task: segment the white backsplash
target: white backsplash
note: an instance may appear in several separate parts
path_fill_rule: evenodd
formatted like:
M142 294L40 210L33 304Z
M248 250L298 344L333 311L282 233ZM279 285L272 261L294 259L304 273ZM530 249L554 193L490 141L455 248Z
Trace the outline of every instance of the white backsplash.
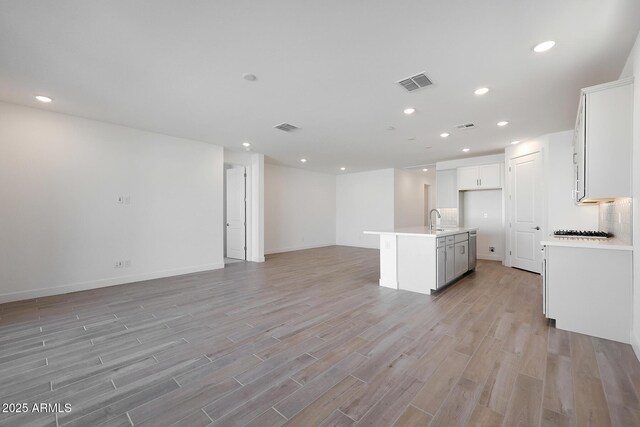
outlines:
M612 202L599 204L599 230L611 233L616 238L630 244L632 243L632 198L626 198L624 199L618 199Z
M458 208L442 208L439 209L441 216L438 223L442 226L458 226Z

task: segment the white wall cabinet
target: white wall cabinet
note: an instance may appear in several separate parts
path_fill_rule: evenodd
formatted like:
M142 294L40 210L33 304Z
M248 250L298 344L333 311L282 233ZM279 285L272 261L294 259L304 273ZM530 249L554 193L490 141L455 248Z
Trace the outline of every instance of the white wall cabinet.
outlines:
M576 203L595 203L616 198L631 197L631 189L633 106L633 79L626 79L583 89L582 92L574 136L574 168L575 178L574 199Z
M437 171L436 177L437 197L437 208L458 208L458 199L457 176L455 168L450 170L445 170Z
M502 165L498 163L499 164L491 164L458 168L457 178L458 184L458 190L463 191L473 190L494 189L502 188Z

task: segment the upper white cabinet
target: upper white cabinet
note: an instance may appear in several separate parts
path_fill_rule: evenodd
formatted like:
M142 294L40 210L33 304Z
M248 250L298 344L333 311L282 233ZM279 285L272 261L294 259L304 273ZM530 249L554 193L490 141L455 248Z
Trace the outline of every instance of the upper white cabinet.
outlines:
M499 163L493 164L465 167L458 168L458 191L471 190L494 189L502 188L502 164Z
M575 175L574 200L578 203L591 203L623 197L631 197L633 86L633 79L630 78L588 88L582 90L574 138L574 171Z
M455 168L450 170L445 170L437 171L436 176L437 198L437 208L458 208L458 200L457 177Z

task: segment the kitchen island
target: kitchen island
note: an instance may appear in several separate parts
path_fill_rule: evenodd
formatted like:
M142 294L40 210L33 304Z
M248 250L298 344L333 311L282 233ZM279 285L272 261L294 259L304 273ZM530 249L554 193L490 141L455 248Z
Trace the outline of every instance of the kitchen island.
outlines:
M461 228L431 229L427 227L412 227L381 231L365 231L364 234L376 234L380 236L380 286L429 294L455 281L466 273L475 269L476 259L476 228Z

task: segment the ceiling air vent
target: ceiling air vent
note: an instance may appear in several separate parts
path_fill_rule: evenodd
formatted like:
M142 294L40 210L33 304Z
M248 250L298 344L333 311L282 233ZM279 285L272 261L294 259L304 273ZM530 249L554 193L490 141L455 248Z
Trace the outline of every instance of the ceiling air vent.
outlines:
M299 129L299 128L293 125L287 123L284 123L274 126L274 128L287 132L292 132Z
M475 124L470 122L468 123L460 124L455 126L456 129L462 130L466 130L475 128Z
M400 85L405 89L410 92L428 86L432 84L432 82L423 72L414 76L396 82Z

